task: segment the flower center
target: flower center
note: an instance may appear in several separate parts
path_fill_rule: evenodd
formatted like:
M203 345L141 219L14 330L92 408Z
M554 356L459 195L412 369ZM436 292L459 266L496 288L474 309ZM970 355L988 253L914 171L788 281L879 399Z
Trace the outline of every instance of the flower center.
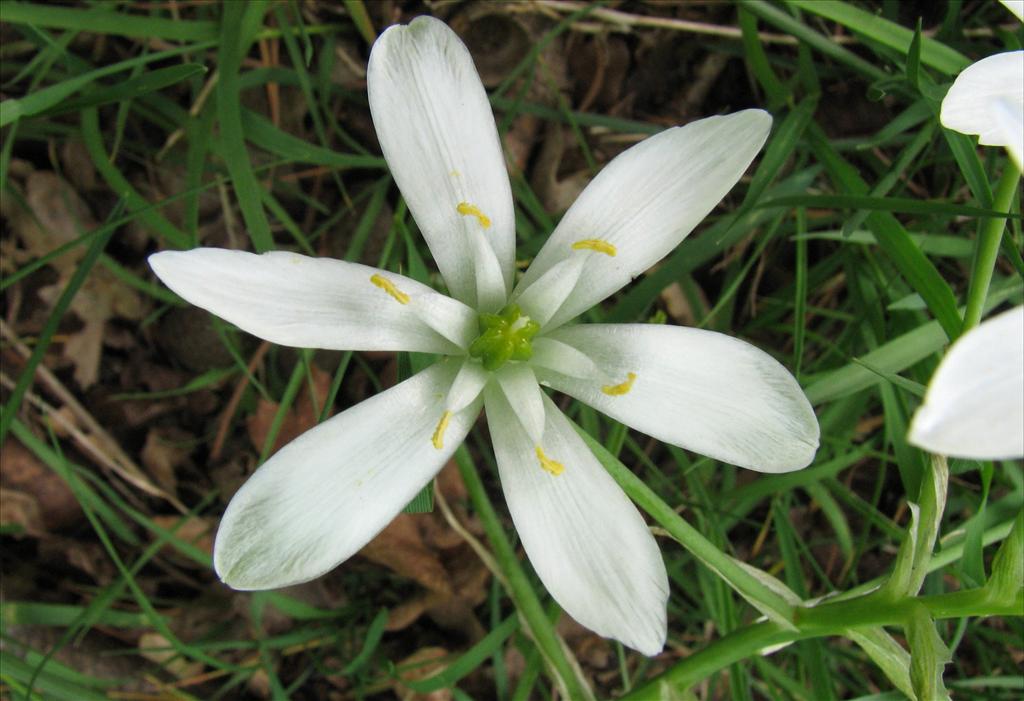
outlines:
M539 323L522 314L518 305L510 304L496 314L480 314L478 319L480 334L469 346L470 357L481 359L483 367L490 372L496 370L510 360L521 361L529 360L532 356L531 340L541 328Z

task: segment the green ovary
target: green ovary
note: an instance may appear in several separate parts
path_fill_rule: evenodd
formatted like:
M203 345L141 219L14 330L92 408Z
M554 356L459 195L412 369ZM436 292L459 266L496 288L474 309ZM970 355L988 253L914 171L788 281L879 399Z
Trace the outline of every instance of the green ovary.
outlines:
M480 314L479 319L480 335L470 344L469 353L471 357L481 359L483 367L490 372L496 370L510 360L519 361L529 360L532 356L531 339L540 331L540 324L523 315L517 305L511 303L496 314Z

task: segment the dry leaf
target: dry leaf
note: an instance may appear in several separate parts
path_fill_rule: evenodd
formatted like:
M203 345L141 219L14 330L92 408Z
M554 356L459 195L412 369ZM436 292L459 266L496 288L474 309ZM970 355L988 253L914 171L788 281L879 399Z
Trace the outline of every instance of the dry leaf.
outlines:
M111 318L140 319L144 311L142 300L137 292L118 280L105 268L95 268L72 300L71 309L81 321L83 325L81 329L67 334L62 350L62 356L73 365L75 382L84 389L94 385L97 379L107 323ZM40 289L39 296L50 304L54 303L65 288L67 281L63 279L52 285Z
M33 171L24 180L24 207L13 198L4 199L4 213L25 249L17 254L24 260L37 259L95 229L98 225L85 202L69 183L51 171ZM79 331L68 334L62 349L62 356L73 365L75 379L84 390L96 382L107 320L116 317L134 320L142 317L144 309L140 294L116 278L104 267L93 270L72 301L71 309L84 325ZM58 281L39 290L40 297L50 304L54 303L66 286L86 250L86 246L77 246L48 263L58 272Z
M484 600L490 572L458 533L450 527L439 509L430 514L401 514L386 528L360 551L360 555L424 586L428 591L391 610L387 627L390 632L410 626L420 615L427 614L438 626L461 633L466 639L477 640L487 633L472 610ZM454 463L449 463L437 477L437 487L463 524L468 524L471 530L478 528L464 513L465 487Z
M46 530L43 524L42 514L38 502L27 494L21 492L0 487L0 522L5 526L15 525L20 527L22 533L34 537L41 537L46 535ZM12 533L17 537L20 533Z
M315 364L310 364L315 400L310 395L309 383L304 383L302 389L281 423L271 454L275 452L289 442L317 424L322 407L328 395L332 378L330 374L320 369ZM255 413L247 417L247 427L251 443L258 450L262 450L279 407L278 403L260 399Z
M59 544L69 564L87 574L98 584L104 587L109 585L113 580L116 570L115 565L101 544L96 541L69 540Z
M17 440L8 438L0 448L0 484L7 495L3 512L4 523L18 522L28 530L29 525L40 527L40 532L31 532L34 536L46 531L52 532L64 529L78 522L82 515L81 508L74 494L61 477L43 463ZM16 517L26 519L22 524ZM28 506L30 500L35 507ZM23 498L14 495L19 493Z
M417 681L428 678L442 671L446 666L442 661L449 653L445 648L433 646L421 648L397 664L399 680ZM396 681L393 688L398 699L402 701L450 701L454 697L449 689L442 689L428 693L418 693Z
M27 176L24 186L24 201L29 206L28 210L18 204L5 202L4 212L9 220L13 230L25 247L28 259L38 258L96 228L97 224L84 201L70 184L51 171L34 171ZM85 252L85 247L77 246L65 254L54 259L50 264L64 277L69 276Z
M556 212L564 212L576 201L591 179L591 174L584 167L559 178L559 174L564 168L563 161L567 155L568 144L572 143L571 131L552 121L547 127L541 150L532 173L531 184L547 211Z
M168 640L158 632L146 632L141 635L138 644L140 655L146 659L159 664L168 672L177 679L183 679L195 676L203 671L203 663L189 660L181 657Z
M215 530L214 520L205 517L195 516L186 517L167 515L156 515L151 518L157 526L169 531L175 528L183 517L187 520L175 532L176 537L182 541L192 544L207 554L212 555ZM162 548L163 554L172 555L193 565L195 561L179 553L173 544L167 543Z
M159 485L169 493L176 493L177 480L176 475L177 469L187 463L193 449L191 442L195 437L181 429L172 426L152 428L148 431L145 443L141 453L142 464Z

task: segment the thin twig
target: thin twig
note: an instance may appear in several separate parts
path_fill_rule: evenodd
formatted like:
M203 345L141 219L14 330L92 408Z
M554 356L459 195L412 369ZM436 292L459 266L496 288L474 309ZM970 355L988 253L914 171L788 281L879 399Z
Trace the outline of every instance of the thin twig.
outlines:
M675 18L640 15L607 8L595 8L588 13L587 17L601 22L588 21L574 22L572 26L574 30L585 33L597 33L609 31L608 25L613 25L612 30L627 32L635 28L658 28L720 37L737 40L742 39L742 30L737 27L718 25ZM528 3L506 5L508 11L527 12L537 12L569 14L582 10L588 4L571 0L534 0ZM758 31L758 38L763 44L796 45L801 41L794 36ZM847 45L860 43L859 37L847 34L835 34L827 37L830 42ZM995 35L992 27L966 29L963 34L970 37L986 37ZM923 35L931 37L937 33L937 28L922 31ZM1016 31L1012 26L1007 25L1007 31Z
M62 412L31 391L26 391L24 398L46 416L46 418L70 436L80 450L91 457L100 465L118 474L127 482L152 495L163 498L179 509L187 511L175 498L149 482L146 476L136 477L129 473L97 445L95 440ZM15 387L15 381L0 370L0 385L10 390Z
M486 567L501 583L505 589L509 590L509 584L502 571L486 546L463 526L454 513L447 502L437 482L435 480L435 499L447 523L456 533L462 537L478 556Z
M77 435L69 430L72 435L82 442L81 447L120 477L143 492L166 501L182 514L188 513L188 509L175 497L156 485L149 477L120 447L116 440L102 427L53 373L40 363L35 370L36 377L48 391L68 409L85 431L80 431L76 426ZM0 319L0 333L24 359L30 357L31 352L7 323ZM57 413L58 421L67 421Z
M218 419L218 428L210 454L211 461L216 462L220 457L224 445L231 420L235 413L245 391L249 384L249 379L271 346L270 342L264 341L254 354L248 365L248 371L240 378L230 399Z

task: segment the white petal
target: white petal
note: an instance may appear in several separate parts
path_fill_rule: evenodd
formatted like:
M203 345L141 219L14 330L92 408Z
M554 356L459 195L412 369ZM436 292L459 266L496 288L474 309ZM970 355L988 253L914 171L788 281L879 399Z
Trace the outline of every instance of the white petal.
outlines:
M467 248L467 237L482 237L493 250L502 270L504 293L511 287L515 249L513 204L507 172L491 108L468 51L456 34L440 21L423 15L406 26L390 26L373 44L367 72L369 103L379 142L388 165L454 297L475 307L477 295L473 261ZM462 202L475 207L490 220L487 229L476 216L460 214L457 209Z
M221 522L214 545L214 565L221 579L234 588L244 590L276 588L307 581L323 574L354 554L385 526L443 466L463 440L479 412L480 401L451 416L443 438L443 449L435 448L432 438L444 411L444 397L458 367L457 363L440 363L322 423L285 446L255 472L232 499Z
M579 280L586 260L586 256L572 256L555 264L519 295L512 298L519 305L524 313L543 327L548 323L569 296Z
M748 110L730 115L707 118L654 135L614 158L573 203L516 288L523 291L559 262L571 256L585 256L585 265L580 281L549 325L554 327L570 319L618 290L677 246L737 182L764 143L771 127L771 116L760 110ZM593 250L573 250L573 243L595 239L614 245L615 256Z
M419 285L420 294L411 295L408 304L414 314L426 325L465 351L478 334L476 313L464 304L452 298L434 291L428 287ZM402 288L408 278L382 270L377 273Z
M651 657L661 651L666 640L668 580L660 552L640 513L599 463L552 402L545 396L546 423L542 448L546 457L562 464L564 470L556 476L542 468L533 442L522 429L500 390L491 384L485 392L487 415L503 489L513 521L532 566L551 595L576 621L601 635L615 639Z
M966 134L978 135L980 144L1006 146L1019 152L1024 149L1024 99L1024 51L1013 51L990 56L973 64L960 73L942 101L940 120L945 127ZM999 114L998 110L1005 110L1006 114Z
M1024 22L1024 0L999 0L1003 5L1021 21Z
M993 117L997 128L1003 132L1000 141L1004 145L1012 159L1020 171L1024 174L1024 109L1016 109L1010 100L997 100L993 106Z
M287 252L252 253L214 248L204 248L187 251L167 251L151 255L148 262L161 281L187 301L206 310L265 340L288 346L349 350L401 350L450 354L468 346L475 334L475 313L468 307L404 276L362 265L324 258L314 258ZM379 285L391 285L394 295Z
M599 376L600 372L592 360L578 349L549 337L542 336L534 339L532 347L534 353L530 361L531 366L552 370L567 376L577 378L593 378Z
M909 434L910 442L933 453L976 459L1010 459L1024 457L1024 307L1017 307L984 322L957 340L950 348L931 379L924 402L913 419Z
M517 419L535 444L539 444L543 437L545 422L545 413L542 399L543 393L532 370L525 363L515 362L507 364L496 373L496 378L510 406L514 407Z
M450 389L446 402L446 408L454 413L460 411L478 398L490 376L489 372L485 371L479 361L467 358L463 363Z
M508 293L501 268L494 252L482 236L470 236L467 241L474 266L477 293L476 308L479 312L494 313L504 306Z
M624 384L618 392L593 380L573 378L537 371L553 388L573 396L621 422L658 439L733 464L764 472L784 472L799 469L810 463L818 445L819 429L815 414L794 377L772 357L749 344L726 335L698 329L649 324L583 325L561 328L552 337L585 351L603 371L625 384L634 375L631 386Z

